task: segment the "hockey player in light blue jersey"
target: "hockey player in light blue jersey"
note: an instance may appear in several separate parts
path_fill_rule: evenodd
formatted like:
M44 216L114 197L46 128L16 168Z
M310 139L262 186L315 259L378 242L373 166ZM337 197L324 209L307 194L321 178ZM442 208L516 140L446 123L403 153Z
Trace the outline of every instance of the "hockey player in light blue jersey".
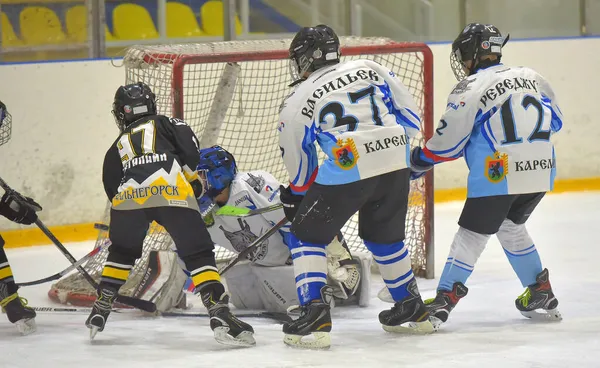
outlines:
M496 234L512 267L526 290L515 302L518 309L525 317L548 320L560 320L561 316L557 309L558 303L551 288L548 270L544 269L534 243L527 231L525 223L546 192L552 190L556 171L556 161L551 136L561 129L563 117L552 88L542 76L530 68L501 65L502 48L508 40L495 26L474 23L466 26L452 45L451 66L459 82L449 96L447 106L434 135L423 148L416 148L411 152L412 177L418 177L438 163L464 157L469 169L468 184L468 197L459 221L459 229L455 237L437 289L436 298L427 301L432 321L436 327L447 320L449 313L468 290L464 285L491 235Z
M359 212L359 234L378 265L385 283L395 302L394 308L379 313L379 320L385 330L393 332L434 332L427 311L419 293L411 267L409 250L404 243L410 172L410 139L418 133L420 125L417 106L408 90L389 69L371 60L363 59L340 62L339 40L330 26L321 25L314 27L305 27L296 34L289 48L293 69L297 72L296 87L283 103L280 114L279 141L284 162L290 177L290 185L281 189L280 197L287 217L292 222L289 246L292 254L297 292L302 309L300 318L283 326L285 344L303 347L326 348L330 346L331 317L330 310L331 290L326 284L327 271L326 246L355 213ZM327 157L319 166L315 141ZM314 340L302 339L311 334Z

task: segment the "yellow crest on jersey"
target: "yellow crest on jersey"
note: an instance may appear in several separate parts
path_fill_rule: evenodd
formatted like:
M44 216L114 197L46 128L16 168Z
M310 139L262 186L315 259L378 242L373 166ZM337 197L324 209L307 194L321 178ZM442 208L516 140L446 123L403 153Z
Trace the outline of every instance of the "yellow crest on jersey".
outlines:
M349 170L356 166L357 162L359 158L358 151L354 141L351 137L346 139L337 139L337 146L332 148L332 152L335 159L336 164L341 168L345 170Z
M489 181L493 183L499 183L505 178L508 173L508 154L500 154L497 150L492 156L486 157L485 164L485 174Z

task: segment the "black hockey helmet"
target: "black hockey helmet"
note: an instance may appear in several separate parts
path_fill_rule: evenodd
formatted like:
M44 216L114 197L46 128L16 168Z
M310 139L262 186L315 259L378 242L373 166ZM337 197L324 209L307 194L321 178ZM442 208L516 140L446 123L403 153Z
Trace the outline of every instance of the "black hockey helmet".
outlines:
M11 136L11 128L12 118L6 107L4 103L0 101L0 146L3 145L9 141Z
M452 51L450 57L451 67L457 80L461 81L469 75L475 73L478 69L500 63L502 52L502 48L509 39L509 35L503 37L498 28L491 24L469 23L463 30L455 40L452 45ZM497 55L497 61L483 61L479 60L486 55ZM468 61L473 61L468 69L464 63Z
M295 82L291 85L297 84L297 82L305 79L304 73L309 72L313 72L323 67L334 64L339 63L340 59L340 41L333 29L326 25L321 24L314 27L305 27L298 31L292 41L289 48L289 58L291 61L291 73Z
M112 108L112 112L115 118L117 125L122 132L128 125L142 117L148 115L153 115L157 113L156 101L156 97L148 85L142 82L121 86L116 91Z

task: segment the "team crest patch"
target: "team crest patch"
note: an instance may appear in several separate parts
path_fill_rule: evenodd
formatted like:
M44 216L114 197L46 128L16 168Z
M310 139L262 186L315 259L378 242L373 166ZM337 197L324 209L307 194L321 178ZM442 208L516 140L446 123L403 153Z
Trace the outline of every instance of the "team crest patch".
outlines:
M505 178L508 173L508 154L500 154L497 150L493 156L487 157L485 163L486 176L490 182L495 183L499 183Z
M335 161L337 165L341 168L345 170L349 170L353 168L356 164L359 158L358 152L354 141L351 137L346 139L338 139L337 146L332 149L333 154L336 159Z

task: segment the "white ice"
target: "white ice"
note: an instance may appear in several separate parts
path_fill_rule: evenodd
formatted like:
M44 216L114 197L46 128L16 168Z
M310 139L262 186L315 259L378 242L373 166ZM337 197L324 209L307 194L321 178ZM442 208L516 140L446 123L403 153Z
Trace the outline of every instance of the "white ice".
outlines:
M400 336L384 332L377 321L379 311L391 306L378 300L375 295L383 284L375 274L372 289L372 302L369 308L344 307L333 311L332 348L328 351L303 351L290 348L282 343L281 326L265 320L250 320L256 331L257 347L233 349L220 345L214 341L206 318L143 318L132 314L111 315L106 328L93 343L89 341L84 314L60 315L40 312L37 317L38 331L34 335L20 336L4 317L0 316L0 367L119 367L297 367L512 367L600 367L600 282L598 262L600 251L595 228L600 218L600 193L548 195L530 219L528 225L545 267L549 268L552 282L564 320L559 323L535 323L522 317L514 307L514 300L523 290L496 239L491 240L468 283L469 294L453 312L449 321L439 332L428 336ZM17 280L28 281L47 276L64 268L69 264L53 246L45 246L7 251ZM436 205L435 217L436 255L436 275L440 275L463 203ZM46 294L49 284L34 287L22 288L20 292L34 306L51 306ZM437 281L419 279L419 286L424 297L432 297ZM91 247L91 243L68 245L75 257L82 257Z

